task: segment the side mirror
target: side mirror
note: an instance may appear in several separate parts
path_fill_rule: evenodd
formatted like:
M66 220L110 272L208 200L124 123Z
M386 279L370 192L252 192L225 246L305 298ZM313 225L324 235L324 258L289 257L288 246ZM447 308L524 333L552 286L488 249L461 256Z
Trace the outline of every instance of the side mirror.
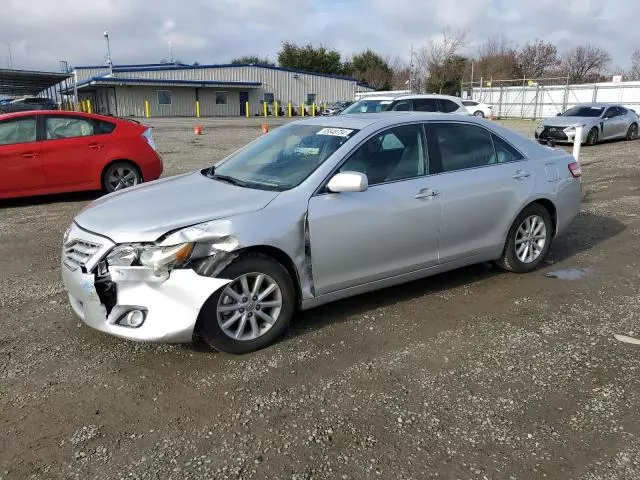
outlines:
M335 193L348 192L362 192L367 190L368 186L368 179L365 174L357 172L346 171L337 174L332 177L327 186L328 190Z
M559 112L555 115L557 116L561 116L562 114L563 113Z

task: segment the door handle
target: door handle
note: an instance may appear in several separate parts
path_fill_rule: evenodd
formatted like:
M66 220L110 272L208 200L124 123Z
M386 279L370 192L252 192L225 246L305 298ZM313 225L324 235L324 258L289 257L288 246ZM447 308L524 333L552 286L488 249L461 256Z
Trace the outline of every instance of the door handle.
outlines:
M26 152L22 154L21 153L21 157L26 158L35 158L39 156L40 155L36 152Z
M99 150L105 146L100 144L94 143L88 145L89 149L95 150Z
M414 195L413 199L414 198L417 199L435 197L439 195L439 191L432 189L422 189L418 194Z
M529 177L531 173L523 170L517 170L512 177L513 178L518 180L522 180Z

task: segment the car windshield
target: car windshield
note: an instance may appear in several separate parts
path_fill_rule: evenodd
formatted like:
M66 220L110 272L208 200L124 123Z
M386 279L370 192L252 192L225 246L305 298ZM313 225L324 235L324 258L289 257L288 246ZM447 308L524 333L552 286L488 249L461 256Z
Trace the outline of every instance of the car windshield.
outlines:
M283 191L295 187L301 183L319 166L350 138L355 134L358 130L305 124L290 124L278 128L248 145L230 156L218 166L202 172L214 179L249 188Z
M392 100L370 99L364 99L354 103L347 108L342 112L343 114L362 113L372 113L384 111L388 109L392 105Z
M599 117L603 113L604 109L603 107L587 106L576 106L564 112L562 116L573 117Z

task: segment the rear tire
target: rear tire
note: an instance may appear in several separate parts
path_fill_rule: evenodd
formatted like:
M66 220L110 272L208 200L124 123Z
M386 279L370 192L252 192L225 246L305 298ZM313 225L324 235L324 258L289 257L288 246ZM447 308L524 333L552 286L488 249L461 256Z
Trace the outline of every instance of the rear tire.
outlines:
M484 112L483 112L479 110L477 111L475 111L473 115L476 117L484 118L485 117Z
M591 146L595 145L597 143L599 135L598 130L597 128L593 127L589 132L585 143L586 145Z
M102 184L105 192L110 193L134 186L142 183L143 179L139 169L136 165L131 162L125 161L118 161L110 164L104 171L102 177Z
M544 206L534 203L525 208L518 216L510 229L502 256L497 263L504 270L517 273L527 273L537 269L544 260L549 251L553 230L553 226L550 214Z
M630 125L626 135L626 140L633 140L637 137L638 131L638 125L634 123Z
M269 257L259 254L247 254L236 259L217 276L220 278L231 279L230 283L213 294L202 307L199 317L197 334L211 347L219 351L234 354L244 354L261 349L273 343L284 334L294 313L296 304L296 291L290 275L282 265ZM271 288L271 293L264 294Z

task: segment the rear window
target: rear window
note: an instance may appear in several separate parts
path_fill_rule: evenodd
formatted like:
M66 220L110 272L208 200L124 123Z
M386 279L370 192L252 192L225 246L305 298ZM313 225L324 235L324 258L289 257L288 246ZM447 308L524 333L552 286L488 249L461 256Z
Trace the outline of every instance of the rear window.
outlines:
M104 121L98 121L98 119L95 123L95 133L98 134L108 134L113 132L116 126L116 125L110 122Z
M456 111L459 109L459 105L452 101L444 99L440 99L439 101L441 106L441 110L446 113L451 113Z

